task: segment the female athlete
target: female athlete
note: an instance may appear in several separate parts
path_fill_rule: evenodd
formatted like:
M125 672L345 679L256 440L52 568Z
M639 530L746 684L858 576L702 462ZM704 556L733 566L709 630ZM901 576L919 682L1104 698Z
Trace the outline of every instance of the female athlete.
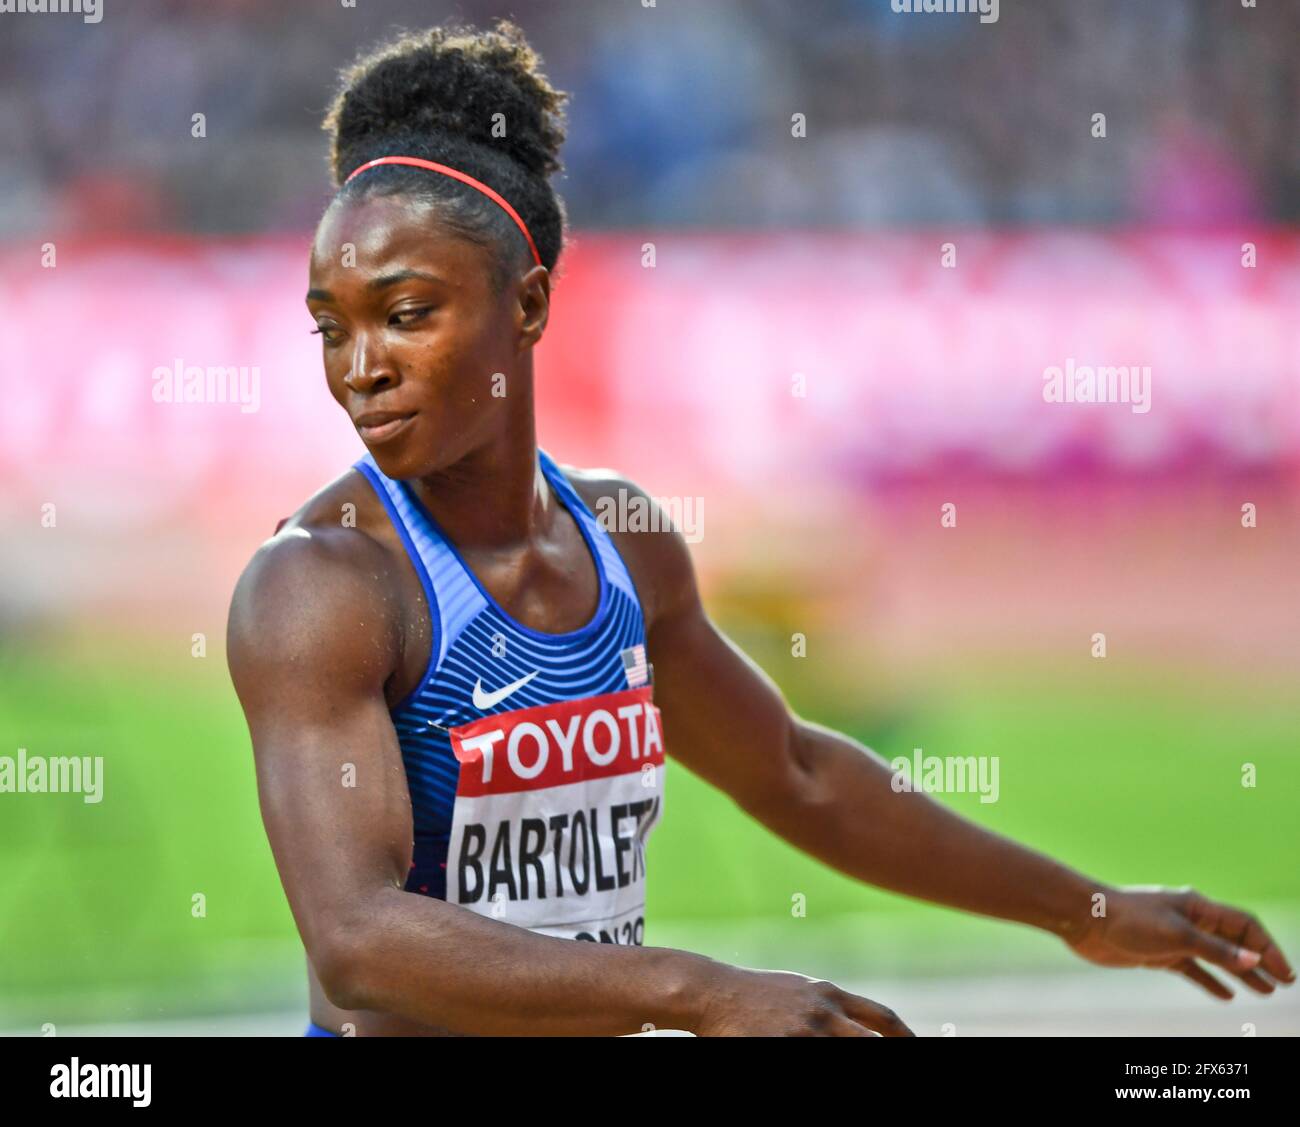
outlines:
M651 1027L731 1035L911 1035L886 1006L801 974L744 969L684 951L644 946L645 843L664 813L664 752L727 793L745 811L806 853L862 881L916 898L1045 929L1097 964L1170 968L1220 998L1233 993L1201 964L1214 964L1262 994L1295 976L1257 919L1188 890L1111 887L973 824L921 793L895 790L885 761L848 737L792 715L775 685L716 629L701 606L685 541L677 531L624 532L594 518L603 496L646 494L612 472L561 467L535 444L533 351L550 318L551 279L566 234L562 203L549 184L564 136L563 102L516 25L502 20L489 31L450 26L400 38L351 67L326 119L337 191L314 235L307 306L322 338L326 383L367 449L358 463L315 495L258 550L236 587L229 620L229 667L252 734L263 820L308 959L312 1034L625 1035Z

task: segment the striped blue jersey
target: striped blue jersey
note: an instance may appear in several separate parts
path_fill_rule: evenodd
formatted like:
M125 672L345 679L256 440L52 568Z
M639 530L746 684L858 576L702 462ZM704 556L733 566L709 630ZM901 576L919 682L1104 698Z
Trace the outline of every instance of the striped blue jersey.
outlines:
M355 466L372 485L394 524L424 588L433 628L429 663L419 685L392 710L414 814L413 860L405 888L546 934L605 942L642 943L644 926L645 844L662 813L664 750L660 716L652 701L652 670L646 662L644 624L635 585L612 539L551 458L539 449L540 467L558 498L577 521L599 575L599 603L589 623L563 635L540 632L513 620L485 589L407 483L386 477L368 453Z

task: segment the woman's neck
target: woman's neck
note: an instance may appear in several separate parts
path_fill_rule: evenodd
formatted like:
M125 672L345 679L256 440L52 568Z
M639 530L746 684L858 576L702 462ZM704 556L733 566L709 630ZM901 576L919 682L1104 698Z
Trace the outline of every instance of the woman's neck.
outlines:
M556 505L539 462L532 405L520 403L506 430L471 450L447 468L411 482L417 496L454 544L461 549L501 549L521 545L547 534Z

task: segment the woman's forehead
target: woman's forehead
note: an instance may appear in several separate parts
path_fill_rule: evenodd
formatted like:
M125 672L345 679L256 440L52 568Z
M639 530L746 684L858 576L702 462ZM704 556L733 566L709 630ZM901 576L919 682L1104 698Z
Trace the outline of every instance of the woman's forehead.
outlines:
M482 268L482 248L439 222L436 204L398 194L339 199L334 202L321 219L312 247L311 266L313 271L347 265L363 271L380 268L397 260L440 268L439 272L464 272Z

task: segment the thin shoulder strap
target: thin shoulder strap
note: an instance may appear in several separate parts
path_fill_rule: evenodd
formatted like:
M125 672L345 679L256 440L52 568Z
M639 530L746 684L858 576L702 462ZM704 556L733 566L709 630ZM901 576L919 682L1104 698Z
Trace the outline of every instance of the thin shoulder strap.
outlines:
M595 549L608 583L620 590L639 605L635 584L608 530L572 485L554 460L543 450L539 449L539 459L545 475L577 520L585 526L590 541Z
M403 542L424 587L435 632L437 664L441 664L449 649L466 625L480 613L487 602L457 554L451 547L407 484L385 476L368 452L355 466L370 482L386 509Z

